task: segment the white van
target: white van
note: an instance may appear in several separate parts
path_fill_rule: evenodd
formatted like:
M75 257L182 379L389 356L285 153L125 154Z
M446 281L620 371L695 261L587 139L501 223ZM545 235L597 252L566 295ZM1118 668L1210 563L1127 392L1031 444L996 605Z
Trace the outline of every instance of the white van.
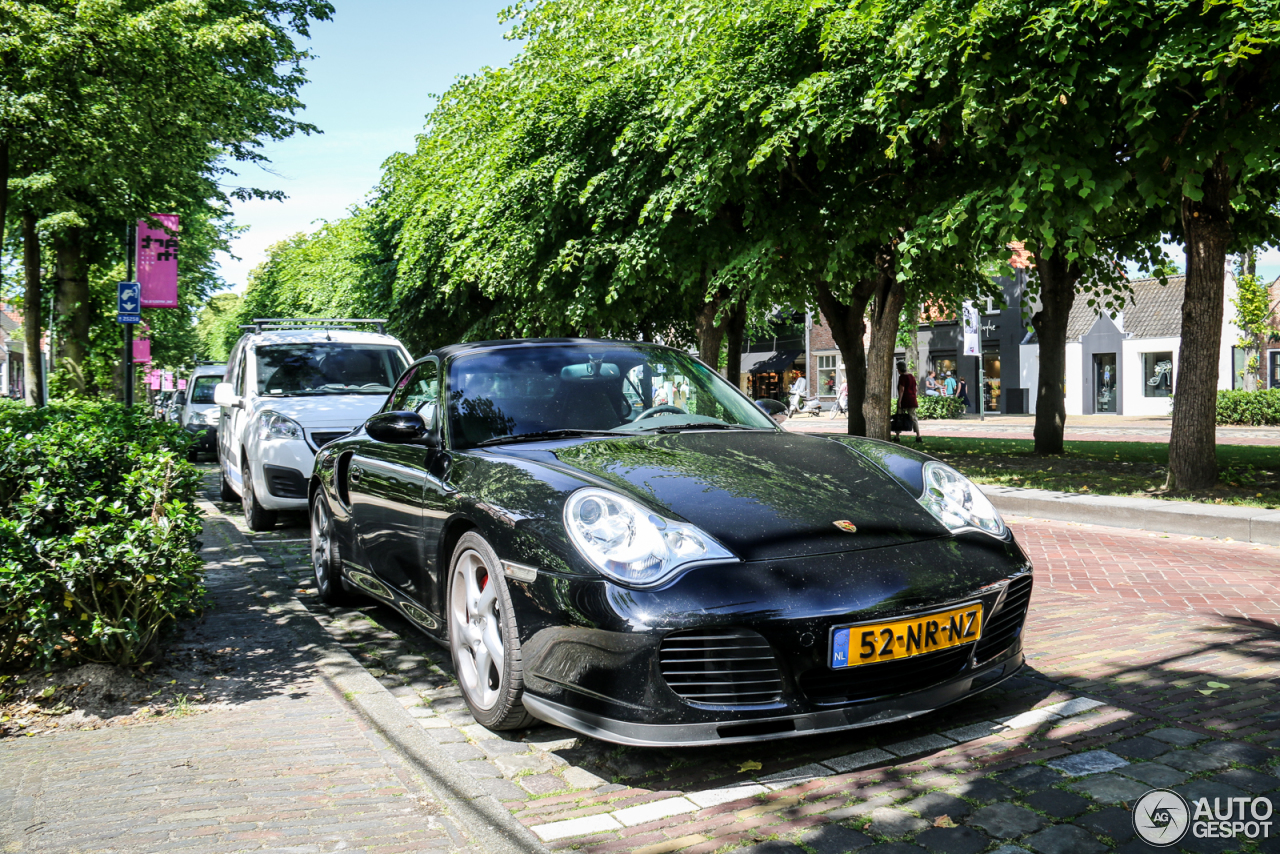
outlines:
M216 453L217 428L222 410L214 403L214 390L217 384L223 381L226 364L206 364L197 366L188 376L185 390L179 393L184 400L177 413L177 421L196 441L188 451L189 461L196 462L200 452Z
M247 527L258 532L274 527L279 510L307 510L308 482L317 450L327 443L352 431L380 408L401 373L413 361L401 342L384 332L384 320L300 319L256 319L236 344L229 359L224 382L215 386L214 399L221 408L218 443L222 501L242 501Z

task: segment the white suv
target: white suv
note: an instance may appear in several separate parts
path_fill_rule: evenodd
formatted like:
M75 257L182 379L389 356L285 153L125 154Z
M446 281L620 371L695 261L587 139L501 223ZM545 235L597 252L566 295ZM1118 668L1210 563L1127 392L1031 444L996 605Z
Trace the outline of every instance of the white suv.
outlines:
M195 463L200 452L216 453L216 440L221 411L214 403L214 391L217 384L223 381L226 368L225 364L207 364L197 366L188 377L185 391L179 393L183 398L183 404L178 408L177 421L196 440L188 452L188 459Z
M307 510L309 477L318 448L358 427L381 407L393 385L412 359L399 341L383 332L385 320L304 320L256 319L236 344L228 361L226 381L215 386L214 401L222 408L217 439L222 501L242 501L247 527L258 532L275 526L278 510Z

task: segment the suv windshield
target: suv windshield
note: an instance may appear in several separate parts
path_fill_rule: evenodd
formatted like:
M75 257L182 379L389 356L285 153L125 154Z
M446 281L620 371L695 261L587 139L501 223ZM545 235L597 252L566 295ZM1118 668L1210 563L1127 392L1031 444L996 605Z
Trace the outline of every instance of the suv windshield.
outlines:
M453 443L458 449L553 434L674 432L688 430L741 429L776 430L775 423L725 380L688 354L661 347L638 344L611 343L515 347L458 356L449 365L448 407Z
M214 375L206 375L194 378L189 391L189 403L193 405L214 404L214 387L222 381L222 377Z
M306 342L307 343L263 345L256 348L258 394L269 396L319 395L324 394L387 394L407 364L398 348L391 346L358 343Z

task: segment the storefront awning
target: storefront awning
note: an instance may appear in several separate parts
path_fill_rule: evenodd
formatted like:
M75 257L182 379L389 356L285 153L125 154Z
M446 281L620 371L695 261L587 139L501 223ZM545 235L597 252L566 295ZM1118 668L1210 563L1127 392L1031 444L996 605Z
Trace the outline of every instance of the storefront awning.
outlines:
M793 350L747 353L742 355L741 372L745 374L772 373L781 372L790 368L803 351Z

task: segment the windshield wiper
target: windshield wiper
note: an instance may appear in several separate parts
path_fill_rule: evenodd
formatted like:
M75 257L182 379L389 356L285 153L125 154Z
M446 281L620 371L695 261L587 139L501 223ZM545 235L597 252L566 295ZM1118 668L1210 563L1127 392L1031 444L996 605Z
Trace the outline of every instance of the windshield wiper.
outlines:
M742 430L764 432L768 432L767 428L759 428L746 425L719 423L691 423L679 425L667 425L645 429L639 432L652 433L676 433L700 430Z
M477 443L475 447L550 439L583 436L604 436L619 437L618 433L610 431L569 428L558 429L491 438Z

